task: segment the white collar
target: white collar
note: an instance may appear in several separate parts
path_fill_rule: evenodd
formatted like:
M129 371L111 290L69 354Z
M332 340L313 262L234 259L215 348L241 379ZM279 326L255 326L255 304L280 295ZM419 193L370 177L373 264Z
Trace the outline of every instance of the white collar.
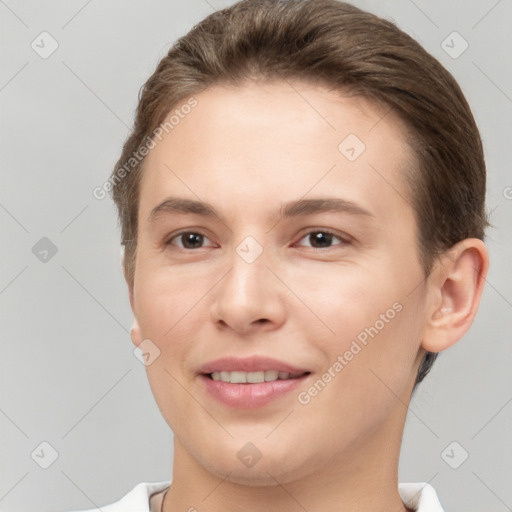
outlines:
M417 512L444 512L433 487L427 483L399 483L399 493L402 500L407 507Z
M138 484L121 499L116 502L98 509L94 509L79 512L96 512L100 510L103 512L152 512L149 507L149 502L150 496L164 490L170 485L171 481L164 481L160 482L143 482ZM398 489L401 498L405 505L416 512L444 512L433 487L427 483L400 483Z

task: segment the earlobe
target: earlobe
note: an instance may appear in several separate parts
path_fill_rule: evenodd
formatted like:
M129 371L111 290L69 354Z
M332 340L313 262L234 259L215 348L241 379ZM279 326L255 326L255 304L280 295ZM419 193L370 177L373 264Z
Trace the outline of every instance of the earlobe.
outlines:
M132 342L136 347L142 342L141 330L137 319L136 314L134 307L133 290L132 286L128 285L129 289L130 304L134 317L132 328L130 330L130 334Z
M432 295L433 299L422 343L424 349L431 352L439 352L448 348L460 340L470 327L477 312L484 286L489 264L488 253L485 245L480 239L465 239L455 245L440 258L439 263L431 275Z
M134 322L132 327L130 330L130 334L132 342L135 346L137 346L142 342L142 338L140 328L138 322L136 318L134 318Z

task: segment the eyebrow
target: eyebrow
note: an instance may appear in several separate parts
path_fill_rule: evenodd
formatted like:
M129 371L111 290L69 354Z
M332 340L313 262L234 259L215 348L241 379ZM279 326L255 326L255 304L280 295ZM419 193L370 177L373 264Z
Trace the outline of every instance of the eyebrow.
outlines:
M318 198L314 199L302 199L288 202L282 205L278 212L278 219L310 215L318 213L344 213L374 218L376 216L366 209L350 201L339 198ZM223 220L221 216L216 211L213 206L205 202L177 197L169 197L152 209L148 219L152 223L165 214L194 214L217 219Z

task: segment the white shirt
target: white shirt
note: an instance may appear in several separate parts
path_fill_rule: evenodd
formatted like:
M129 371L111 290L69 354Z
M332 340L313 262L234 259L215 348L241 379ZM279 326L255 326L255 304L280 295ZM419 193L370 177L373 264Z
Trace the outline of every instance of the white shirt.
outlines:
M101 507L101 509L92 509L84 511L70 511L73 512L160 512L162 495L158 496L158 499L153 498L154 506L150 509L150 500L151 496L162 492L170 485L170 481L150 483L139 483L120 500L109 505ZM402 500L407 507L417 512L444 512L433 487L427 483L399 483L399 493Z

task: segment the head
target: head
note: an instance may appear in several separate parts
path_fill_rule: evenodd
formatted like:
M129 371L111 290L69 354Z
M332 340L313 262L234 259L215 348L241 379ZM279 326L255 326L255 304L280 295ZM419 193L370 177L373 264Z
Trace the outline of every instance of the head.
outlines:
M389 22L336 0L288 1L250 0L212 14L177 41L142 88L134 126L110 180L121 223L125 275L136 320L136 342L149 337L163 354L147 370L159 407L183 445L191 445L181 415L186 408L196 420L197 434L214 415L228 432L226 441L245 431L270 452L272 440L265 436L283 411L276 406L263 421L247 431L259 416L252 411L236 418L216 404L208 415L180 388L201 394L194 386L198 368L218 356L275 353L281 361L294 352L294 363L327 384L321 391L307 391L295 402L297 420L309 407L313 423L343 389L340 410L358 412L349 426L336 425L335 436L347 450L392 420L396 396L408 396L428 372L438 352L456 342L470 326L478 304L487 265L483 243L485 226L485 167L480 137L468 104L453 77L413 39ZM309 218L299 214L277 217L284 203L333 196L345 200L342 215L316 210ZM333 232L336 249L318 255L322 249L293 244L307 239L304 218ZM176 201L164 203L171 196L209 203L219 216L203 215L204 209L188 203L188 214L177 213ZM184 249L178 227L189 233L202 233L205 247ZM239 243L254 256L250 263L241 256ZM337 355L351 358L339 370ZM297 470L292 460L286 470L291 476ZM308 453L313 467L322 458ZM376 411L371 421L363 419L369 411ZM279 431L292 437L284 424ZM206 449L203 462L211 461ZM316 433L312 422L308 436Z

